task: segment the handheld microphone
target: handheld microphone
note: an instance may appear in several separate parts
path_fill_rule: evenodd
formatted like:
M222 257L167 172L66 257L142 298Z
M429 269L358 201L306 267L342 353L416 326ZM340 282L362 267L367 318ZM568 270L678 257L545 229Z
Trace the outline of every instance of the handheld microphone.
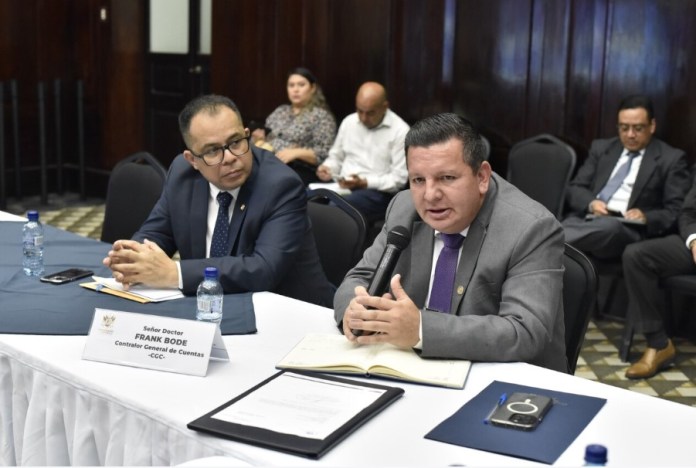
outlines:
M381 296L388 291L390 281L397 262L402 250L410 243L410 232L403 226L395 226L387 235L387 244L369 285L367 291L370 296ZM363 334L363 330L350 330L354 335L359 336Z

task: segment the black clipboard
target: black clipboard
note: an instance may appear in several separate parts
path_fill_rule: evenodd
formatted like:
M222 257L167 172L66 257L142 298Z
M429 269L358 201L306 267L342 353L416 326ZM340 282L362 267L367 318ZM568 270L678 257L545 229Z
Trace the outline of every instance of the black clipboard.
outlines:
M188 424L187 428L233 440L255 445L309 458L318 459L362 425L380 412L403 395L403 388L384 386L310 372L292 371L281 371L231 400ZM386 391L370 405L355 415L343 425L323 439L308 438L290 434L277 432L257 427L233 423L214 418L215 414L244 398L283 374L295 374L309 376L315 379L383 390Z

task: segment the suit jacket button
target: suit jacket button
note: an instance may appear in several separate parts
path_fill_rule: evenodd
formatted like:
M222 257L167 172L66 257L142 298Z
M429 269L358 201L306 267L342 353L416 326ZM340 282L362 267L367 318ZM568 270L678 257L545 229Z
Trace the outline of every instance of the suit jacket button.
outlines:
M457 293L458 295L462 295L464 292L464 288L461 284L457 289Z

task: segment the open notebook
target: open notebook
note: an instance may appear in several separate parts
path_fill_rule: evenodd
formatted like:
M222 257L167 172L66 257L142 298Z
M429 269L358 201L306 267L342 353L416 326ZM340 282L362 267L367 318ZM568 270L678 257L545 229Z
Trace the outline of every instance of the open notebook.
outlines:
M466 360L438 359L423 359L412 349L402 349L389 344L359 345L350 342L341 334L308 334L275 366L280 369L291 369L331 373L356 374L366 376L375 376L451 388L463 388L472 363Z

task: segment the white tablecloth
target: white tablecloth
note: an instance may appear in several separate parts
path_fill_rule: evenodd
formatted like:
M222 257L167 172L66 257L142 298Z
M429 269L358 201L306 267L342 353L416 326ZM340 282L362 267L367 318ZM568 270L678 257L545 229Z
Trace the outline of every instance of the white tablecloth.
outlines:
M8 212L0 211L0 221L26 221L26 218L9 213Z
M559 459L557 466L580 466L587 443L602 443L608 446L611 466L680 466L696 464L696 409L526 364L474 364L464 391L383 381L406 389L405 396L358 430L318 461L310 460L189 431L185 425L275 373L274 364L308 332L336 332L330 310L268 293L254 294L259 334L223 337L230 355L230 362L211 362L207 377L195 377L80 360L85 336L0 335L0 465L170 465L210 456L225 456L231 464L302 466L313 464L335 466L441 466L456 464L483 466L535 465L531 462L424 439L425 434L489 384L493 379L606 398L607 404Z

